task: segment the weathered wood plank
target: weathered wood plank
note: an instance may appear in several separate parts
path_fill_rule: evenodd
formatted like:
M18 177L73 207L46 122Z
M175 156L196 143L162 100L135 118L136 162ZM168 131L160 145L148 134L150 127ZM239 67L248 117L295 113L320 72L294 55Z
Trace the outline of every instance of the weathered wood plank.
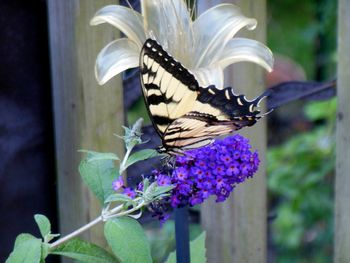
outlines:
M97 54L106 44L117 37L117 30L110 26L90 27L89 21L97 10L105 5L117 2L110 0L83 0L79 1L63 0L49 0L48 5L53 95L56 148L57 178L59 210L60 232L66 234L97 217L100 213L100 207L95 198L90 194L80 178L78 171L78 165L82 156L77 150L82 149L89 149L97 151L114 151L123 152L122 142L112 135L114 133L121 133L121 126L124 122L121 79L115 79L101 88L97 83L94 76L94 65ZM84 236L98 243L103 243L102 230L94 228Z
M337 87L338 99L337 126L336 137L336 173L335 196L335 227L334 262L339 263L350 263L350 204L349 200L350 196L350 133L350 108L349 104L350 98L350 87L349 89L350 77L349 71L350 67L350 52L349 48L350 38L350 1L346 0L338 0L338 56L338 83Z
M203 205L201 217L203 227L207 232L207 252L208 262L226 262L245 263L266 262L267 248L266 242L267 238L266 223L267 219L266 204L266 177L265 168L266 164L265 160L266 142L266 124L264 119L252 128L247 128L240 133L250 139L254 148L258 149L261 160L259 171L254 177L236 188L232 197L223 204L217 204L213 200ZM226 71L225 81L228 86L233 86L236 92L240 92L246 94L248 98L252 98L260 94L264 89L264 70L260 67L251 63L241 63L231 67ZM248 37L265 43L266 25L265 27L266 13L266 5L265 0L240 0L233 2L240 6L245 15L249 17L255 17L258 21L258 27L253 31L242 30L241 36ZM222 1L209 1L211 6L215 3L217 4Z

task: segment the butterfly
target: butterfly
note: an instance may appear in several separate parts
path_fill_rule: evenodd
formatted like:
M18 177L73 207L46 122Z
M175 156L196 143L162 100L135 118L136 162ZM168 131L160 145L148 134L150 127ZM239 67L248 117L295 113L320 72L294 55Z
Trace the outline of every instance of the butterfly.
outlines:
M142 48L140 56L140 75L142 90L147 108L154 127L162 141L162 146L157 150L173 155L183 154L183 151L200 147L210 144L215 137L228 134L247 126L251 126L257 122L264 114L260 114L259 102L268 95L268 91L251 101L247 100L244 95L236 95L230 87L222 89L218 89L213 85L206 87L201 87L193 74L166 52L158 42L151 39L147 39Z

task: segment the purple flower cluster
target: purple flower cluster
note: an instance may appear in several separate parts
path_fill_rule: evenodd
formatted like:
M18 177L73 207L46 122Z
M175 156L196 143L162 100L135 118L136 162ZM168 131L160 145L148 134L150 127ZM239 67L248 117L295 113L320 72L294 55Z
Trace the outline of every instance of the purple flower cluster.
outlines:
M184 152L184 155L176 157L174 169L166 172L154 170L151 177L149 178L150 182L157 181L158 186L166 186L171 185L175 186L168 197L150 204L149 208L157 218L158 217L162 223L170 216L167 214L169 203L173 208L187 206L193 206L201 203L212 195L216 195L216 201L221 202L227 199L236 185L243 182L248 178L252 177L257 170L260 162L257 152L252 152L249 140L240 135L235 135L221 140L217 140L208 146ZM123 189L123 193L134 199L137 194L133 188L125 187L121 176L113 182L113 187L115 191L121 188ZM142 181L137 187L138 192L143 190Z
M219 140L208 146L188 151L182 156L177 156L175 168L172 172L170 176L156 171L154 174L159 185L169 185L171 184L176 186L172 191L170 199L170 203L172 207L180 207L188 205L193 206L201 203L211 195L216 195L216 202L221 202L227 199L236 185L243 182L257 171L259 163L258 152L252 152L249 140L240 135L236 135Z

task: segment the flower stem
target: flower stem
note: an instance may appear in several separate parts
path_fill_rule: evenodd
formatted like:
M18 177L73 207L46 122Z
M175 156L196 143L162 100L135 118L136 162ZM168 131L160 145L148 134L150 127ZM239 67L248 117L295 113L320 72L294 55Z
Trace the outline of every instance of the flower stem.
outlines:
M113 213L109 213L112 214L105 217L107 219L119 217L130 214L131 213L140 209L145 205L147 204L146 202L142 201L141 203L136 206L126 211L115 214ZM111 212L113 211L112 209Z
M119 173L121 176L122 174L125 170L125 166L131 152L133 148L131 147L129 148L128 148L126 152L122 162L120 166Z
M93 226L97 224L102 221L103 217L101 216L99 216L99 217L87 224L78 229L62 238L59 239L51 244L50 243L50 248L53 249L67 241L77 236Z
M64 243L69 240L79 235L90 228L102 221L104 221L107 219L124 216L129 214L142 208L146 203L142 200L138 205L128 210L120 212L123 208L123 205L118 206L106 212L105 213L104 215L100 216L89 223L85 225L71 233L62 238L59 239L51 244L50 245L50 249L53 249Z

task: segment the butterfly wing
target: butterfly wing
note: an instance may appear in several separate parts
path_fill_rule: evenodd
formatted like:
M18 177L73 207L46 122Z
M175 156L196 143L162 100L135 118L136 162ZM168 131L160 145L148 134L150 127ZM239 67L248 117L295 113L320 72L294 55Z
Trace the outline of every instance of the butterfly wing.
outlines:
M213 138L218 136L225 135L242 128L246 126L251 126L266 114L260 114L259 104L261 100L267 96L268 91L252 101L248 101L243 95L235 95L230 87L222 90L218 90L213 86L206 88L199 88L199 94L191 112L187 113L170 124L164 133L163 143L166 149L180 149L184 150L196 148L210 144Z
M148 39L145 43L142 49L140 59L141 79L142 89L146 104L154 126L161 137L163 137L166 128L173 122L180 117L191 111L194 103L197 99L199 87L198 83L192 74L173 58L154 40Z
M168 152L175 152L174 150L190 149L200 147L209 144L214 137L227 134L244 127L252 125L265 114L260 114L259 104L261 100L267 96L269 92L266 92L252 101L247 100L244 95L238 95L234 94L232 88L227 88L220 90L214 86L210 86L206 88L200 87L196 79L191 73L172 57L154 40L148 39L142 48L140 57L141 79L142 88L146 104L153 124L163 141L163 145Z

